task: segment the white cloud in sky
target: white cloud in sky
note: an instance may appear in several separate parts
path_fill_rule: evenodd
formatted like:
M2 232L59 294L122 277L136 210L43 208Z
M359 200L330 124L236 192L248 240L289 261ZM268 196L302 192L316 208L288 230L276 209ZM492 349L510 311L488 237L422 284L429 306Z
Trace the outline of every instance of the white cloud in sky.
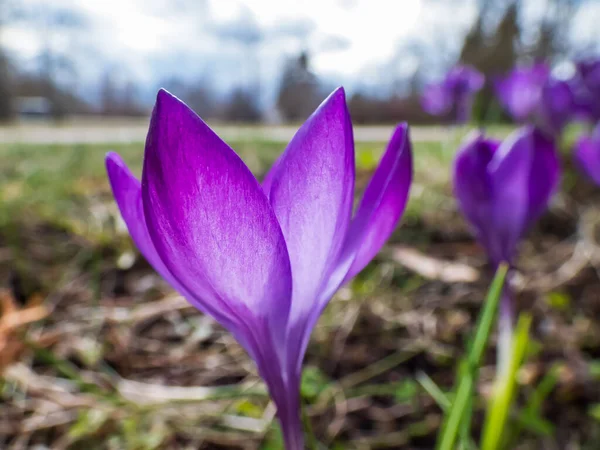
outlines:
M599 25L600 21L600 1L597 0L588 2L581 6L574 19L577 25L577 33L572 38L575 43L580 43L595 42L596 44L595 49L589 49L591 50L600 51L600 29Z
M10 26L2 30L2 41L3 45L7 46L12 50L19 53L22 57L29 59L34 57L40 53L43 49L41 41L37 37L31 30L21 27L11 27Z
M23 21L3 26L0 40L22 60L33 59L46 44L73 57L79 78L92 85L109 69L123 77L137 80L145 86L174 75L190 80L208 76L216 89L223 91L236 84L251 82L258 77L264 85L277 83L284 59L304 49L311 51L313 68L319 75L348 83L377 84L411 72L415 69L419 55L405 51L412 41L425 42L434 55L429 58L446 62L456 56L464 35L475 19L477 11L476 0L162 0L18 0L21 4L36 12L51 8L61 8L80 15L85 21L85 28L58 33ZM578 13L575 39L588 39L599 34L597 24L600 19L600 2L590 0ZM243 42L249 39L257 42L253 45Z
M90 19L89 36L79 36L97 46L98 55L125 60L137 60L136 54L141 54L148 59L172 51L185 51L191 54L227 52L229 46L239 51L239 42L225 42L218 40L209 32L211 28L232 22L254 20L259 30L276 30L286 24L306 24L314 29L303 38L287 39L281 37L273 42L263 42L265 47L280 47L278 53L292 53L303 47L317 47L313 67L319 72L351 74L366 66L383 62L393 54L397 41L414 33L421 8L421 0L389 0L356 1L354 5L338 0L250 0L206 0L206 8L198 8L199 14L179 14L176 10L165 16L156 14L156 8L148 7L148 3L141 0L112 0L96 1L74 0L54 0L51 5L70 9ZM8 25L2 37L3 43L25 57L39 52L44 36L24 22L13 26ZM345 43L336 48L322 44L333 39ZM24 4L39 6L45 0L22 0ZM134 72L144 71L139 66Z

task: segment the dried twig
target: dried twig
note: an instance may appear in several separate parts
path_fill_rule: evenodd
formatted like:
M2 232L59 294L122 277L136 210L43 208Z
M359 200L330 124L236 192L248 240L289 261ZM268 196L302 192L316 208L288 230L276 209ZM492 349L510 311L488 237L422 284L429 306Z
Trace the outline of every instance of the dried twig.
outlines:
M392 252L392 259L401 265L427 279L439 280L447 283L470 282L476 281L480 275L478 270L466 264L455 261L442 260L423 253L413 248L402 246L395 246Z

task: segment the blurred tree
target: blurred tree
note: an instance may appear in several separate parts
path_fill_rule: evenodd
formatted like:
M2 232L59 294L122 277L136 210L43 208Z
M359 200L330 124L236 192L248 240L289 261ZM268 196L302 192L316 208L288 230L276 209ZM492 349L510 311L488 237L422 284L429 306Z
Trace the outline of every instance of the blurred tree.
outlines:
M189 88L186 93L186 103L199 115L206 118L213 117L217 114L217 103L212 93L211 88L204 83L200 82Z
M60 118L69 113L75 112L82 104L75 91L77 73L72 58L72 47L77 41L76 37L78 33L86 31L87 23L85 16L78 9L46 2L38 4L34 3L16 1L11 11L11 21L21 24L37 32L42 48L37 56L38 70L38 75L27 74L28 86L35 85L36 95L41 95L50 101L52 115L56 118ZM69 45L57 45L58 40ZM30 83L35 78L35 83Z
M111 76L112 71L108 70L105 74L101 82L100 95L101 112L105 115L128 116L137 116L145 113L144 109L140 104L138 100L138 96L136 84L130 80L118 82Z
M408 91L409 95L414 96L418 96L424 88L425 84L423 78L423 74L421 68L418 66L410 77L408 81Z
M139 116L145 114L145 108L140 104L137 83L131 80L127 80L124 84L121 89L121 99L120 103L121 107L121 113L126 116Z
M480 14L475 23L465 38L459 59L464 63L477 67L481 67L485 53L481 53L486 46L486 39L482 25L482 14Z
M506 8L498 24L491 33L486 35L483 24L490 21L488 15L497 11L489 6L493 3L488 0L480 3L480 9L477 20L465 38L459 59L462 63L474 66L488 77L501 74L511 69L517 60L519 52L520 40L519 13L519 4L515 1L510 2Z
M551 61L560 57L564 56L570 52L570 34L572 30L572 23L576 10L581 4L581 0L549 0L543 16L540 22L538 37L530 53L535 60L542 60Z
M519 11L517 2L512 2L507 8L505 13L496 30L490 47L489 56L486 60L485 67L483 67L484 73L492 75L501 74L510 70L516 63L519 51L520 40Z
M465 38L459 59L461 63L470 65L476 68L486 76L486 84L477 96L474 108L474 118L478 121L483 121L489 119L491 113L499 108L495 103L495 94L493 88L493 81L499 76L509 71L517 62L520 50L521 32L519 25L519 8L520 2L514 0L501 4L495 0L483 0L479 2L479 14L472 28ZM489 26L493 31L486 33L485 25L494 23L494 17L499 14L500 19L495 26ZM499 7L506 8L502 11Z
M118 97L119 95L117 86L115 81L111 75L111 71L107 71L102 78L100 86L100 103L101 113L105 115L112 115L117 114L118 106Z
M520 59L552 61L573 52L572 42L569 38L572 32L572 24L578 8L587 1L583 0L547 0L545 8L540 8L540 16L535 18L530 11L525 23L524 8L535 0L524 1L479 0L478 5L479 9L476 21L464 40L459 60L464 63L473 65L489 77L508 72ZM524 46L522 28L526 26L529 34L535 35L534 43Z
M180 98L202 118L210 118L215 117L218 113L218 103L213 93L212 84L207 76L200 76L197 81L191 82L187 82L175 77L170 78L162 82L161 86Z
M0 46L0 121L4 121L8 120L12 117L14 112L12 83L12 67L8 58L8 57L4 51ZM0 36L1 38L3 26L8 19L8 2L5 0L0 0Z
M262 115L257 97L252 91L241 88L236 88L233 91L224 109L223 118L228 121L239 122L246 122L253 123L260 122Z
M309 55L305 50L296 58L288 61L285 66L282 77L277 100L277 107L285 119L289 121L305 120L319 104L323 97L320 91L320 87L319 82L315 74L310 71L309 66Z
M19 72L15 78L13 85L13 92L15 97L23 97L23 99L36 97L39 99L43 99L50 103L49 107L48 112L57 118L56 105L60 105L65 113L80 114L86 114L91 112L90 106L83 100L73 93L59 87L51 83L47 78L37 74L31 74L23 72ZM51 103L47 93L51 92L55 103Z
M14 113L13 106L12 72L10 63L4 52L0 48L0 121L5 121L11 119Z
M364 92L357 92L351 96L348 104L353 121L358 124L395 124L401 121L408 121L413 124L425 124L439 122L439 118L431 116L423 111L421 104L420 94L418 93L407 96L398 95L394 95L382 97L377 97Z

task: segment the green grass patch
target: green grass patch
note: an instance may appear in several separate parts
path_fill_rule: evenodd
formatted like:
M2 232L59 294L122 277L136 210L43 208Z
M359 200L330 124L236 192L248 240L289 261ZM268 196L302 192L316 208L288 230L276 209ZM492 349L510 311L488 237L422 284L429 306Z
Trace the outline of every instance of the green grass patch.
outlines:
M143 144L124 144L38 145L10 144L0 146L0 226L4 226L9 222L17 220L24 215L32 214L39 219L61 223L77 222L84 228L88 228L102 211L100 205L110 199L108 182L104 165L105 154L109 151L117 151L136 175L140 176L143 159ZM409 214L419 214L423 207L437 208L447 197L450 165L456 146L432 142L427 142L414 145L415 182L412 192L413 199L408 206ZM283 150L282 143L265 141L239 141L230 144L260 179ZM359 174L358 187L364 186L371 171L375 169L387 143L356 143L357 170Z

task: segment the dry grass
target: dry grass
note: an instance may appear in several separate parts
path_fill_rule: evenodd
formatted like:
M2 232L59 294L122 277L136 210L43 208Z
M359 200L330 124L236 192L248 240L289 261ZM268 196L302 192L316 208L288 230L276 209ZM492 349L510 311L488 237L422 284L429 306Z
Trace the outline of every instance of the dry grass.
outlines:
M0 282L4 288L0 341L14 350L2 353L0 448L105 449L277 449L281 447L273 409L251 362L227 332L175 295L134 250L110 196L102 165L106 145L28 146L19 144L0 147ZM363 449L387 448L432 449L442 412L425 388L431 380L445 390L452 385L456 359L460 357L490 278L484 255L474 243L450 196L448 173L454 145L433 142L415 145L416 176L406 220L381 254L352 284L340 290L317 326L307 356L302 391L314 432L324 448ZM556 365L560 376L534 418L539 422L523 422L526 431L518 449L593 448L600 433L600 391L597 387L600 340L600 282L598 276L598 213L588 207L598 196L580 196L575 189L563 194L524 246L517 285L521 309L533 310L535 346L521 375L520 405L526 409L543 377ZM233 144L255 173L263 174L282 147L276 142L242 141ZM359 187L363 187L384 145L375 143L358 145ZM482 371L479 407L474 420L480 424L482 403L488 392L494 369L494 353L489 353ZM142 153L139 144L116 148L139 173Z

